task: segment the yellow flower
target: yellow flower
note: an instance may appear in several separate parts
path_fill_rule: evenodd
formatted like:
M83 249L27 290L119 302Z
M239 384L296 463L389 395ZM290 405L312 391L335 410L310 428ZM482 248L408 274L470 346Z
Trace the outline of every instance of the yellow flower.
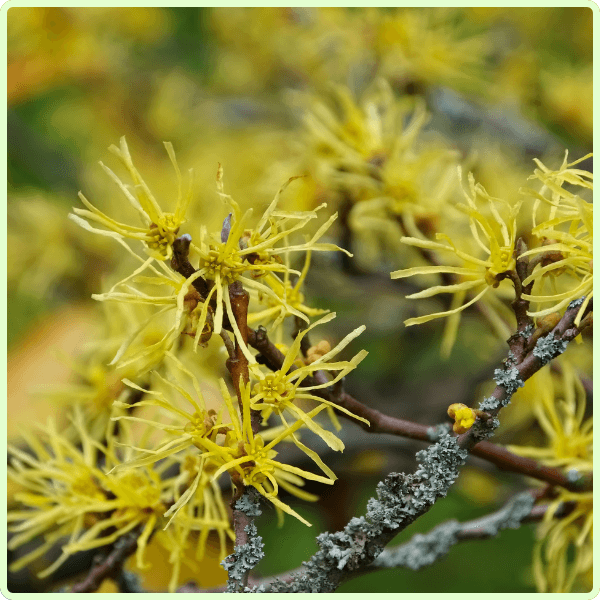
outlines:
M79 404L85 415L89 434L93 439L101 439L105 432L107 424L111 414L113 402L123 394L127 397L128 392L121 382L123 375L118 373L113 366L106 366L106 352L95 352L84 358L76 358L64 357L67 364L77 376L77 380L67 385L59 386L42 393L43 397L63 406Z
M551 378L546 379L547 393L541 394L533 408L540 426L548 438L548 445L544 448L537 448L511 445L509 448L516 453L534 458L554 467L574 468L580 471L592 471L592 459L593 423L592 418L585 419L586 401L585 390L572 365L565 361L561 361L562 375L562 392L558 391Z
M535 197L534 212L534 225L541 204L550 205L549 217L534 227L533 233L544 241L541 246L525 252L522 256L532 256L537 263L533 272L524 282L525 285L535 281L534 293L522 297L537 304L551 304L547 308L531 311L529 315L539 317L560 310L576 299L585 298L578 312L575 322L577 326L593 295L593 204L561 187L566 183L587 190L593 190L592 173L584 170L570 168L593 155L587 155L571 163L567 162L568 152L565 157L561 166L557 171L552 171L536 160L539 167L532 177L542 181L543 186L539 193L534 190L526 189L522 191ZM564 274L571 276L575 283L568 285L566 291L558 290L555 278ZM543 294L544 285L550 285L551 294Z
M425 84L446 85L465 87L481 86L482 70L490 41L481 35L470 35L464 25L466 20L456 9L438 8L398 8L391 11L376 13L377 19L373 24L375 28L375 46L381 61L380 70L396 80L419 85Z
M54 423L50 421L47 427L41 427L43 437L25 436L33 454L26 453L14 447L8 447L13 458L9 476L26 490L14 496L26 509L9 511L8 521L17 523L8 528L17 534L9 541L9 549L15 549L31 539L42 537L43 543L11 565L11 570L18 570L44 554L61 538L69 537L62 547L62 554L46 569L39 573L38 577L45 577L52 573L72 554L110 544L128 532L139 527L141 532L137 541L137 566L144 567L144 553L147 542L165 509L165 495L170 485L169 480L161 480L159 471L125 469L116 474L106 474L97 466L102 455L106 458L107 466L120 462L114 452L114 439L109 435L108 445L104 446L92 440L86 432L81 413L76 411L72 420L80 435L81 448L76 447L58 432Z
M169 420L151 420L131 415L118 415L114 420L138 422L163 431L170 436L153 449L142 448L129 444L128 448L138 454L114 468L116 470L146 467L166 458L174 460L182 464L180 474L173 482L174 495L173 502L163 515L170 518L167 524L176 526L178 518L186 521L190 504L198 507L199 497L205 502L196 511L202 512L190 530L200 530L204 540L209 531L216 530L220 537L222 550L230 530L223 525L224 510L217 482L218 477L225 471L230 471L235 482L237 472L242 477L245 485L253 485L264 495L274 495L275 499L268 498L279 508L290 513L276 497L278 489L270 487L271 478L292 494L307 500L316 500L314 496L299 489L303 482L299 475L328 483L336 479L331 470L326 467L316 453L307 448L306 452L329 475L327 479L272 460L277 453L272 447L292 435L304 424L301 420L291 426L266 430L255 438L249 425L249 412L241 418L223 380L219 382L223 399L229 416L229 422L223 422L222 413L207 409L197 380L170 351L167 355L180 370L191 378L198 399L193 398L179 383L162 378L158 373L153 373L163 385L174 391L191 405L192 413L183 410L164 394L156 390L144 390L126 379L124 383L151 396L132 405L115 402L118 408L133 408L145 406L159 407L170 416ZM248 468L253 459L247 459L249 465L234 468L249 451L258 465ZM242 386L245 407L249 404L249 387ZM314 415L323 409L324 405L309 414ZM263 440L272 439L263 449Z
M394 218L401 215L413 234L419 224L423 230L431 229L455 184L452 172L456 167L458 154L439 142L417 143L418 137L428 117L423 104L418 102L408 121L409 107L395 97L388 83L381 78L365 93L360 105L345 87L337 86L332 88L335 104L340 109L334 110L321 101L313 100L305 117L307 136L306 161L316 163L311 168L314 177L328 189L334 191L340 190L345 198L354 204L349 221L350 227L364 235L374 228L396 238L400 230Z
M116 302L128 305L160 307L160 310L153 312L136 323L121 342L115 356L109 364L115 364L120 370L128 366L129 371L123 376L132 376L131 369L137 374L144 372L156 365L170 349L181 334L186 333L193 336L199 341L209 338L212 331L210 321L206 319L207 308L192 285L194 276L187 278L172 270L160 261L155 264L155 259L151 257L144 261L125 245L130 252L142 265L102 294L93 294L91 298L103 302ZM149 344L144 344L136 351L129 350L141 336L146 333L159 322L161 316L166 320L168 313L172 313L165 331L161 331L156 340ZM156 293L152 294L133 286L132 283L142 284L153 289L164 290L163 294ZM150 271L150 275L143 275L144 271ZM199 323L203 314L202 329Z
M205 230L201 228L200 245L191 247L200 254L199 268L188 280L189 284L199 277L205 277L212 285L199 320L198 331L202 331L207 317L207 311L213 297L217 300L214 318L214 333L219 334L222 330L224 314L223 305L242 351L251 364L257 363L243 340L234 316L228 290L232 283L239 281L249 290L263 294L283 306L287 312L308 321L306 315L289 304L279 295L284 284L277 277L276 272L300 274L282 262L279 255L297 251L345 251L334 244L318 242L338 216L333 214L309 240L302 244L292 245L287 244L288 236L301 229L316 216L316 211L294 212L278 211L277 206L280 195L295 177L289 179L277 193L257 224L252 230L246 230L245 223L253 209L242 215L239 205L222 191L222 170L219 166L216 180L219 193L231 207L232 212L226 220L221 234L208 237ZM267 275L271 276L267 282L275 282L276 290L257 280ZM283 246L275 246L283 240ZM196 345L200 338L197 332ZM252 277L244 276L247 271Z
M355 338L365 330L364 326L359 327L345 337L338 345L309 364L290 370L300 354L300 345L304 336L316 326L331 321L335 316L334 312L317 321L299 333L287 352L281 368L276 372L265 374L255 365L251 370L251 377L257 380L250 398L250 407L255 410L261 410L264 420L273 412L278 415L284 426L288 426L285 416L286 412L303 422L308 428L320 437L334 450L342 451L344 446L341 440L332 433L324 429L299 407L295 400L311 400L325 406L330 406L368 424L366 420L355 415L341 406L310 393L313 390L329 387L355 368L368 354L364 349L349 361L326 362L335 356ZM325 383L312 386L301 386L304 379L318 370L338 371L337 375L331 380ZM293 435L292 440L306 452L305 448Z
M179 582L180 563L185 563L195 567L195 561L202 561L205 556L207 541L210 534L216 533L219 543L219 559L223 560L229 551L228 544L235 541L235 535L231 525L227 507L222 495L220 485L212 476L216 470L218 464L206 459L196 451L188 451L172 457L179 465L179 475L172 480L174 507L180 499L187 494L186 503L177 510L176 516L169 521L169 526L155 533L155 537L170 553L169 562L173 564L173 570L169 586L169 592L174 592ZM191 487L193 492L187 492Z
M306 305L304 295L301 291L301 287L306 277L310 265L311 251L307 251L304 266L300 275L293 286L291 283L289 271L284 271L283 281L270 274L265 275L265 280L270 288L275 292L275 296L269 296L263 299L269 307L261 311L249 313L248 318L248 324L252 325L258 322L272 321L270 329L275 330L278 343L282 341L283 330L281 326L285 318L293 315L285 306L289 306L308 317L316 316L327 312L326 310L313 308ZM284 262L287 266L289 258L286 253Z
M552 221L558 214L571 212L574 216L578 213L577 202L577 196L562 187L566 183L583 189L593 190L593 173L580 169L573 169L572 167L592 157L592 152L568 164L568 150L566 150L564 159L559 169L553 171L547 167L538 159L533 160L539 168L534 170L534 174L528 178L540 180L543 185L539 192L529 188L524 188L521 192L532 196L536 199L534 206L534 228L536 223L537 214L542 204L549 205L551 210L548 219Z
M229 436L228 445L224 447L215 447L214 452L221 464L220 468L213 474L215 479L225 471L229 473L235 485L253 486L263 496L277 508L295 517L307 525L312 525L288 505L281 501L278 497L279 486L299 498L314 501L316 497L300 489L304 483L303 479L308 479L332 485L336 478L332 471L325 465L315 452L300 444L301 448L313 459L328 476L327 478L275 460L277 453L273 448L278 443L294 435L297 430L305 425L305 421L299 419L293 424L280 428L266 445L264 435L252 433L250 410L250 384L246 385L241 382L240 387L242 398L242 415L240 420L236 413L233 422L233 430ZM307 420L311 420L327 406L323 404L306 414ZM228 406L233 403L224 390L223 394Z
M450 417L455 421L453 428L454 432L460 434L464 433L472 426L476 419L476 415L474 410L461 403L456 403L449 406L447 412Z
M567 593L572 589L578 578L584 578L591 571L593 563L593 492L579 493L570 492L559 488L557 498L550 504L538 529L538 541L534 547L533 562L533 572L539 592ZM575 508L565 517L555 518L556 511L561 503L576 502Z
M133 191L120 180L116 174L101 162L101 166L121 190L127 199L140 214L144 226L134 226L121 223L104 214L90 203L80 191L79 197L87 209L74 208L74 214L69 217L86 229L102 235L106 235L121 240L123 237L142 241L149 256L159 260L171 259L172 253L172 244L176 237L180 227L185 221L185 214L192 197L191 176L192 171L190 169L190 184L187 193L183 195L181 174L177 163L172 145L169 141L164 144L177 176L177 201L174 213L164 212L154 197L133 163L124 137L121 137L119 149L114 145L109 148L122 162L134 183ZM87 221L102 225L106 230L94 229Z
M436 234L436 238L446 243L441 243L413 237L404 237L400 240L408 245L428 250L453 254L460 261L461 266L432 265L399 270L391 273L392 280L416 275L449 274L459 279L458 283L434 286L417 293L407 296L407 298L418 299L426 298L442 293L454 294L453 306L450 310L406 320L404 324L408 326L424 323L434 319L454 315L481 299L492 288L497 288L508 272L515 268L514 248L516 239L516 217L521 204L511 207L504 201L490 197L482 186L476 185L471 174L469 180L471 195L464 193L468 205L459 204L458 207L468 215L471 234L477 246L483 252L476 256L464 251L457 247L450 237L441 233ZM491 217L478 210L475 201L478 195L487 200ZM498 210L499 205L504 207L507 217L505 221ZM476 295L465 304L466 294L473 291Z
M151 397L132 404L116 402L115 407L132 409L147 406L157 407L168 414L169 419L153 420L131 415L118 415L112 420L138 422L164 432L172 437L162 442L154 449L141 448L131 445L131 449L139 455L114 469L144 467L194 447L200 449L203 468L199 469L185 494L166 512L165 516L175 515L182 506L187 503L202 480L204 468L208 469L211 463L218 436L220 440L232 429L231 422L223 422L223 411L208 410L197 379L171 352L166 352L165 357L170 359L181 373L189 377L196 393L196 399L177 381L166 379L154 370L153 375L163 386L190 405L191 411L186 411L164 393L155 389L145 389L126 379L122 380L126 385ZM236 412L231 402L226 403L231 420Z
M577 577L583 575L592 567L592 539L593 511L592 492L572 492L557 487L557 496L550 505L538 530L538 542L534 550L534 573L538 589L542 592L569 592ZM591 473L593 464L592 460L593 446L592 417L585 419L586 401L585 391L572 365L562 360L562 393L558 394L549 378L550 392L542 395L534 408L538 421L548 440L547 446L542 448L510 445L509 449L518 454L534 458L549 466L574 469L576 474ZM556 509L564 502L575 502L575 508L565 517L555 518Z

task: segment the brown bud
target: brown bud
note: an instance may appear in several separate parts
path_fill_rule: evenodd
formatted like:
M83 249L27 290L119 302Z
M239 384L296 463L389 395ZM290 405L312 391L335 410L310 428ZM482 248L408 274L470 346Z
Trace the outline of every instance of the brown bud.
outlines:
M385 152L377 152L369 158L367 162L377 168L381 168L387 160L387 156Z
M551 250L543 254L543 257L541 261L541 266L546 266L564 259L564 255L559 251L555 250ZM556 239L545 238L542 243L542 246L547 246L556 244L561 243Z
M311 364L326 354L331 350L331 344L326 340L321 340L319 343L313 346L308 349L305 362L308 364Z
M198 304L202 299L199 293L195 288L191 287L187 293L184 297L184 308L190 312L196 308Z

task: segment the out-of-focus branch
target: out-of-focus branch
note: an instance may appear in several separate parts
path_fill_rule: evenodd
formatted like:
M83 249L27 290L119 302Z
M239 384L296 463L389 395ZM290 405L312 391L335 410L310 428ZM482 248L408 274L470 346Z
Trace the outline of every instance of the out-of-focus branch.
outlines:
M463 541L488 539L497 536L503 529L518 529L522 524L536 522L542 520L548 508L547 504L534 506L535 493L525 492L514 497L501 509L478 519L461 523L451 520L441 524L426 534L417 534L406 543L394 548L386 548L371 565L355 574L360 575L377 570L395 568L407 568L413 570L418 570L433 564L447 554L454 545ZM566 503L560 505L553 517L561 518L571 513L575 503Z
M112 548L109 553L104 556L100 556L96 563L90 570L87 576L84 580L73 585L69 591L72 593L87 593L96 592L102 583L106 578L110 578L119 581L126 559L136 551L138 538L141 532L139 527L133 531L121 537L114 543Z

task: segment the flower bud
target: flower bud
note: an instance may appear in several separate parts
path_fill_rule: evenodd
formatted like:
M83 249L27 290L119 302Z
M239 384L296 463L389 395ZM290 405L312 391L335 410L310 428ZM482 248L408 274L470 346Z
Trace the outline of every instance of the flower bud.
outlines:
M455 422L453 426L453 431L458 434L465 433L472 426L475 421L477 416L474 410L461 403L456 403L449 406L447 412L448 414Z

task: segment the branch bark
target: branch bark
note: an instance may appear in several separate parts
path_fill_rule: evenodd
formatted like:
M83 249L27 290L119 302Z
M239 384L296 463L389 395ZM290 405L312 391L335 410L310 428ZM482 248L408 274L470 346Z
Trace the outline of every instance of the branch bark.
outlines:
M70 592L75 593L87 593L96 592L102 583L107 577L118 581L120 577L127 558L135 552L137 548L137 541L141 531L139 527L137 529L125 535L117 540L108 554L100 559L90 570L86 578L82 581L75 584L71 587Z

